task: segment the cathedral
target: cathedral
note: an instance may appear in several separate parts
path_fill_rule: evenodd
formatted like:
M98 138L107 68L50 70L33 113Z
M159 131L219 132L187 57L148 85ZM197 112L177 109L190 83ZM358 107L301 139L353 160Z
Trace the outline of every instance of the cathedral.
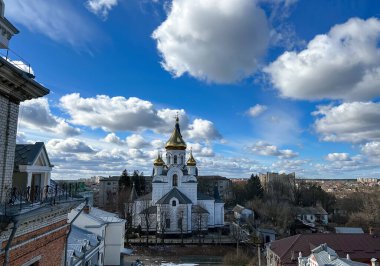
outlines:
M154 232L167 235L190 234L194 232L206 231L210 229L224 226L224 203L221 201L217 187L214 188L214 197L204 195L197 193L197 183L198 170L191 149L187 159L186 152L187 146L181 134L178 116L174 128L170 137L165 146L166 151L165 162L159 153L153 163L152 193L146 195L138 198L133 186L130 200L131 206L131 212L133 213L132 224L134 228L140 227L144 231Z

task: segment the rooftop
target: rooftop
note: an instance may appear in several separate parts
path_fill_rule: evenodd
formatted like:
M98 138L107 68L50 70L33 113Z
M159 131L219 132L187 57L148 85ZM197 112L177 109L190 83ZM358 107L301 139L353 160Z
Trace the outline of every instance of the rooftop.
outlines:
M302 235L298 234L290 237L275 241L270 244L270 248L280 259L283 265L296 265L298 261L292 260L292 256L301 252L305 256L310 255L312 249L320 245L325 243L330 247L335 250L340 257L345 257L348 253L353 260L368 261L373 257L380 258L380 237L376 237L368 234L306 234Z

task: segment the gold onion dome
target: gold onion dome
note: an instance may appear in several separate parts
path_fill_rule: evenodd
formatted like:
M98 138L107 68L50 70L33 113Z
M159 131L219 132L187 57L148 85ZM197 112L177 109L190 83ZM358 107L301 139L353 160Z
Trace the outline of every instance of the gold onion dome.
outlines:
M160 154L159 153L157 157L154 161L154 165L157 166L163 166L164 164L164 162Z
M179 119L177 115L176 119L176 123L171 136L167 142L166 143L165 147L166 149L177 150L186 150L186 144L182 137L180 130L179 123Z
M191 149L190 154L190 156L188 160L187 161L187 165L190 166L196 166L196 161L193 156L192 151Z

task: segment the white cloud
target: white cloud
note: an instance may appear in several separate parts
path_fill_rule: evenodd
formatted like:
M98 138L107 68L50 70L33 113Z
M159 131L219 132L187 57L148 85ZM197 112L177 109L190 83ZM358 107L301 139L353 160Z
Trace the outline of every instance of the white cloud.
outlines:
M108 16L108 14L112 8L116 6L118 4L118 0L87 0L86 5L87 9L98 16L105 20Z
M369 161L374 162L377 166L380 162L380 141L373 141L368 143L367 143L361 147L361 150L363 154L367 157Z
M123 143L118 136L114 133L109 133L104 139L105 142L110 143L119 144L123 144Z
M270 75L272 83L279 91L281 96L299 99L309 99L307 100L322 99L367 100L380 95L380 91L378 87L380 80L380 49L378 46L380 39L380 20L374 18L363 20L357 18L353 18L342 24L334 26L327 34L317 36L307 44L307 48L300 52L286 52L279 57L272 63L263 70Z
M151 102L142 100L134 97L126 98L120 96L111 98L105 95L98 95L94 98L82 98L78 93L74 93L63 96L60 100L60 105L71 117L72 123L87 126L94 128L101 128L106 131L121 131L125 130L132 131L136 131L149 128L154 129L164 122L157 116L157 111L153 108L153 104Z
M303 167L302 166L307 163L307 162L308 161L299 159L300 160L279 160L273 163L271 166L272 171L282 173L296 172L298 174L302 173L305 171Z
M267 156L275 156L281 158L288 158L286 159L297 157L298 155L299 154L289 149L280 150L277 146L273 145L271 145L262 141L258 141L253 145L249 147L249 150L257 154Z
M197 160L198 157L214 157L215 155L215 154L211 146L207 145L203 145L199 143L192 143L188 142L187 145L188 149L191 149L193 153L196 160Z
M349 154L347 153L329 153L325 158L326 160L331 161L350 161L352 160Z
M180 123L182 132L186 137L196 140L211 141L222 137L211 121L197 118L190 125L186 112L182 109L156 109L152 103L135 97L125 98L120 96L111 98L105 95L98 95L94 98L82 98L78 93L74 93L63 96L60 100L60 105L71 117L70 123L86 126L93 128L101 128L105 131L131 131L133 132L138 131L151 130L157 133L168 133L172 131L174 126L176 116L180 116Z
M49 141L46 145L48 151L54 153L54 154L61 153L94 153L95 151L94 149L87 144L81 140L73 138L63 139L53 139Z
M267 110L267 106L258 104L256 104L256 105L249 108L247 112L248 115L252 117L256 117L263 113L263 112Z
M214 126L214 124L210 121L202 119L195 119L192 124L189 125L189 129L186 132L187 136L191 139L196 140L203 140L210 141L221 138L221 135Z
M148 146L150 144L140 135L136 134L132 134L126 138L126 142L129 148L140 149L140 148Z
M206 1L200 0L173 0L171 9L166 20L155 30L152 36L157 42L157 47L163 58L162 66L176 77L179 77L186 73L198 79L219 83L232 83L251 75L256 70L260 57L264 55L269 41L269 28L267 19L263 10L257 6L255 1L247 0L210 0Z
M319 106L318 111L312 113L314 114L312 115L319 116L316 120L314 125L315 129L321 136L324 141L334 141L355 142L359 142L375 140L380 140L380 103L368 102L353 102L351 103L346 103L336 106Z
M6 60L21 70L32 75L34 75L34 72L30 64L28 64L22 61L18 60L12 60L8 58L2 57Z
M66 136L74 136L80 134L80 130L71 126L63 119L56 116L52 114L50 109L49 104L46 98L38 98L22 102L20 110L20 117L19 121L20 123L20 127L24 129L31 129L44 130L61 135Z
M85 20L72 5L70 1L54 0L44 1L46 0L30 0L26 1L20 0L5 0L6 9L5 10L5 16L13 22L21 24L31 31L40 33L46 35L54 41L63 42L67 43L75 47L86 47L91 43L96 31L89 21Z

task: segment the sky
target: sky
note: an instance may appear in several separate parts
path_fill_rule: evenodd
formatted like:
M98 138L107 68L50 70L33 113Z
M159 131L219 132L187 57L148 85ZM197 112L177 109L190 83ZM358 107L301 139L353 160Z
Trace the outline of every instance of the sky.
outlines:
M153 161L158 152L165 152L164 146L174 126L175 117L178 113L183 136L196 159L200 175L220 175L232 178L249 177L252 173L275 172L295 172L299 178L337 178L380 177L380 1L366 0L117 0L5 0L5 15L20 31L9 43L13 58L31 66L35 79L51 91L47 96L24 102L20 105L17 143L44 141L51 161L54 166L52 177L58 179L88 178L95 175L99 176L120 175L123 169L151 174Z

